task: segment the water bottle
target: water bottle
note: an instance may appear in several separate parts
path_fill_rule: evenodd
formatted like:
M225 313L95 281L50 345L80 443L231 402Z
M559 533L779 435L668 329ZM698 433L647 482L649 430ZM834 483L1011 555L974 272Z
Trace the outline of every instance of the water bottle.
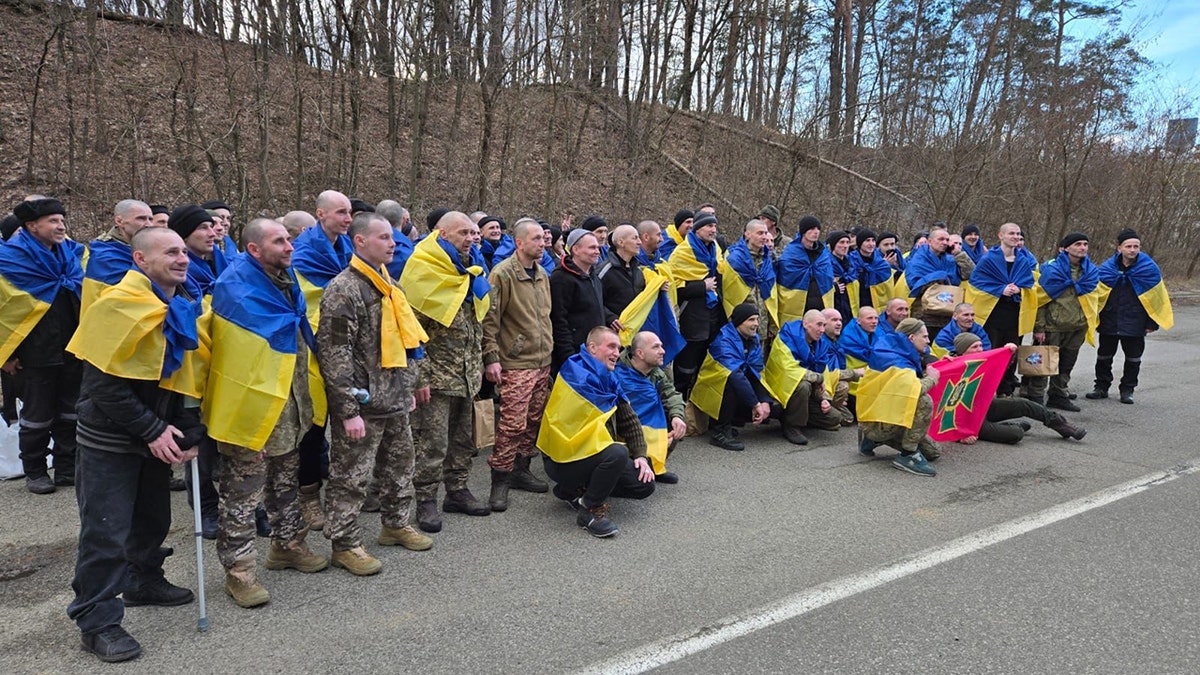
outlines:
M361 406L369 403L371 399L370 391L360 388L354 387L349 390L352 396Z

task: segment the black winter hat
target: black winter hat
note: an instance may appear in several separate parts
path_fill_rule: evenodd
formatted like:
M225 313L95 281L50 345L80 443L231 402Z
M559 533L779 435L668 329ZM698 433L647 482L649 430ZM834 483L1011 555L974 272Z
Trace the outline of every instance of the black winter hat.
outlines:
M1140 240L1141 238L1135 230L1131 228L1124 228L1117 236L1117 244L1120 245L1129 239L1136 239Z
M963 227L961 232L961 236L965 237L971 234L982 235L981 231L978 225L974 223L970 223Z
M826 240L827 247L831 249L841 240L850 238L850 234L845 231L835 230L829 234Z
M718 222L718 220L715 215L705 212L696 216L693 222L693 231L698 230L709 225L716 226Z
M674 223L676 227L680 227L686 220L694 219L695 215L691 210L686 209L682 209L677 211L674 217Z
M874 240L878 243L878 236L874 231L864 228L859 228L856 234L856 248L861 249L865 241L869 239Z
M351 210L352 213L367 212L375 213L375 206L361 199L354 198L350 200Z
M6 241L22 226L20 221L14 214L8 214L0 222L0 240Z
M35 200L22 202L13 208L13 214L23 225L49 215L61 215L66 216L65 206L59 200L51 198L44 198Z
M735 327L739 326L752 316L755 316L759 314L757 307L751 303L743 303L736 306L732 311L730 321Z
M426 219L427 225L427 230L432 233L436 228L439 221L445 214L449 213L450 209L444 208L438 208L433 210L428 214Z
M1059 248L1065 248L1079 241L1090 241L1088 235L1078 232L1073 232L1066 235L1059 243Z
M583 229L592 232L602 227L607 228L608 225L605 219L599 215L590 215L582 222L581 227Z
M199 226L206 222L212 223L212 218L206 209L193 204L185 204L176 207L169 217L167 227L179 234L181 238L186 240Z
M885 231L880 233L876 240L877 244L889 239L896 240L898 241L898 235L894 233Z
M802 234L812 229L821 229L822 225L820 220L816 217L812 215L805 215L799 220L797 232L798 234Z
M150 205L152 215L158 215L163 214L170 215L171 209L164 205L159 204Z
M212 210L223 209L232 212L232 208L225 201L218 199L213 199L200 204L200 207L206 210Z

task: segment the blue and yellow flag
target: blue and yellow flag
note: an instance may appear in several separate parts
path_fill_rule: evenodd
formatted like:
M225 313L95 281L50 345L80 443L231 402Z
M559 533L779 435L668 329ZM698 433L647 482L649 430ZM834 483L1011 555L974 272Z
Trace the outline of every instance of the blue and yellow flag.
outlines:
M727 323L713 340L699 373L695 384L690 395L690 401L694 406L714 419L719 417L727 381L734 372L745 369L755 377L761 379L764 366L762 348L757 334L752 338L753 344L749 352L745 349L743 339L735 326L731 323Z
M654 473L661 474L666 471L665 465L669 444L667 420L665 410L656 386L651 380L627 364L619 363L614 372L624 395L630 403L638 417L647 446L647 455Z
M83 277L81 262L84 248L72 240L66 240L51 249L26 232L11 238L0 250L0 363L6 362L47 312L61 290L67 290L80 296Z
M753 256L743 238L731 246L726 254L726 261L730 272L722 275L722 299L727 316L731 315L734 307L746 301L751 295L753 289L757 289L771 319L777 325L779 324L778 307L778 296L775 292L776 276L772 254L770 249L765 250L762 265L755 266Z
M199 320L203 311L202 300L194 286L189 289L197 294L193 299L177 291L170 299L141 270L129 270L120 282L103 290L92 306L98 311L85 313L66 350L107 374L126 379L160 381L163 388L197 398L202 397L207 374L207 349L202 351Z
M665 350L664 365L673 361L686 344L680 330L667 292L660 291L663 283L668 281L668 277L643 266L641 269L645 279L645 287L621 313L619 320L623 327L620 333L621 345L629 346L637 332L648 331L656 334L662 342Z
M662 261L668 261L675 249L684 242L684 236L680 234L675 224L671 223L665 230L663 239L657 252Z
M489 271L502 261L512 256L515 252L515 243L512 237L506 234L502 234L501 238L497 244L485 239L480 242L480 252L484 260Z
M848 257L851 266L850 277L854 280L847 285L853 311L857 312L861 305L861 295L859 291L864 284L869 288L872 305L878 312L882 313L888 301L896 296L892 268L881 254L875 253L869 262L863 257L858 249L849 253Z
M859 422L878 422L907 427L911 427L921 393L921 386L919 378L922 373L921 357L907 337L894 332L876 335L876 343L868 363L868 368L857 388L857 409Z
M204 297L210 297L217 279L228 266L229 262L219 247L213 246L211 263L189 250L188 278L197 286Z
M298 331L311 351L315 348L315 339L307 317L304 297L297 282L292 286L288 297L274 285L259 262L249 255L238 257L217 281L212 298L212 350L211 367L201 410L212 439L260 451L270 436L290 394L296 356L299 350ZM314 399L314 424L324 424L325 410L318 410Z
M297 236L293 243L295 249L292 258L292 269L299 283L307 304L309 320L314 331L318 329L320 300L325 286L338 274L348 266L353 252L352 243L346 235L338 235L332 243L319 223L310 227Z
M823 336L813 344L809 344L801 320L792 320L780 327L763 373L763 384L776 400L785 407L794 393L796 387L808 372L825 373L830 370L837 372L836 356L832 343Z
M584 349L566 360L560 369L543 413L536 446L556 463L577 461L599 453L614 442L606 424L615 412L618 401L624 397L619 381L606 366Z
M1020 302L1020 311L1018 325L1018 335L1025 335L1033 330L1038 306L1034 272L1037 267L1037 260L1029 251L1022 247L1014 249L1014 260L1010 268L1007 262L1002 247L996 247L989 250L982 256L964 289L964 300L974 306L978 323L985 324L998 302ZM1005 297L1002 292L1010 282L1021 289L1020 297Z
M819 245L820 251L815 261L811 259L802 239L798 238L788 244L780 257L776 288L779 297L778 302L779 322L783 323L802 318L806 307L811 284L815 278L817 290L822 297L824 307L832 307L834 298L834 275L833 258L827 247Z
M1099 322L1099 287L1100 277L1099 268L1085 255L1080 262L1080 275L1078 279L1073 278L1070 255L1064 250L1059 253L1057 257L1041 265L1035 290L1039 307L1059 298L1068 288L1072 288L1083 312L1087 323L1087 333L1086 338L1089 344L1095 345L1095 331ZM990 349L986 340L984 350Z
M912 250L905 264L904 272L896 283L896 297L910 297L910 303L915 298L914 294L923 287L932 283L942 283L958 286L961 278L958 271L957 263L953 255L948 254L936 255L928 245L923 245Z
M131 246L117 239L97 240L89 243L87 261L82 289L80 310L82 316L103 290L116 285L123 279L127 272L134 268Z
M398 280L402 275L404 268L414 249L415 245L409 237L403 234L400 230L393 228L393 240L395 244L392 261L386 265L387 270L389 275L392 280Z
M441 231L432 233L417 244L401 278L401 283L414 309L444 326L450 325L464 302L468 297L472 300L476 318L481 322L490 305L489 292L491 288L481 264L464 265L458 252L441 237Z
M1162 330L1169 330L1174 326L1173 310L1167 289L1158 266L1149 256L1143 253L1139 254L1132 266L1123 270L1119 264L1121 256L1119 252L1100 265L1097 304L1097 313L1103 309L1112 290L1122 283L1129 283L1146 311Z
M686 282L703 280L712 277L716 277L726 272L726 263L722 249L716 241L706 244L690 230L683 242L676 248L667 262L667 275L672 281L676 289L681 288ZM710 309L715 308L719 302L716 291L707 291L705 305Z

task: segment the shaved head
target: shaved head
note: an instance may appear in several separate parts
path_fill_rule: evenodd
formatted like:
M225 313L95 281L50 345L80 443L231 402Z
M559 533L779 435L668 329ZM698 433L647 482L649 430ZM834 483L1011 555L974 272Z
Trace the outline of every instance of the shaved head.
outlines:
M263 242L265 234L277 225L282 226L282 223L270 218L260 217L252 220L243 228L242 237L246 246L252 243L261 246Z
M169 228L153 227L148 227L137 231L133 236L130 243L132 250L147 253L158 247L163 245L164 240L169 239L177 240L181 246L183 241L179 234Z

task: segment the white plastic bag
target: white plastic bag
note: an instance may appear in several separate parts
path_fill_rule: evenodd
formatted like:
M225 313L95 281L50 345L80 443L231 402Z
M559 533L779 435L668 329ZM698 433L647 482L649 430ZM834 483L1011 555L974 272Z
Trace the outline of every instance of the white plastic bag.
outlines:
M23 467L19 454L18 436L19 432L19 425L8 426L0 420L0 478L5 480L24 476Z

